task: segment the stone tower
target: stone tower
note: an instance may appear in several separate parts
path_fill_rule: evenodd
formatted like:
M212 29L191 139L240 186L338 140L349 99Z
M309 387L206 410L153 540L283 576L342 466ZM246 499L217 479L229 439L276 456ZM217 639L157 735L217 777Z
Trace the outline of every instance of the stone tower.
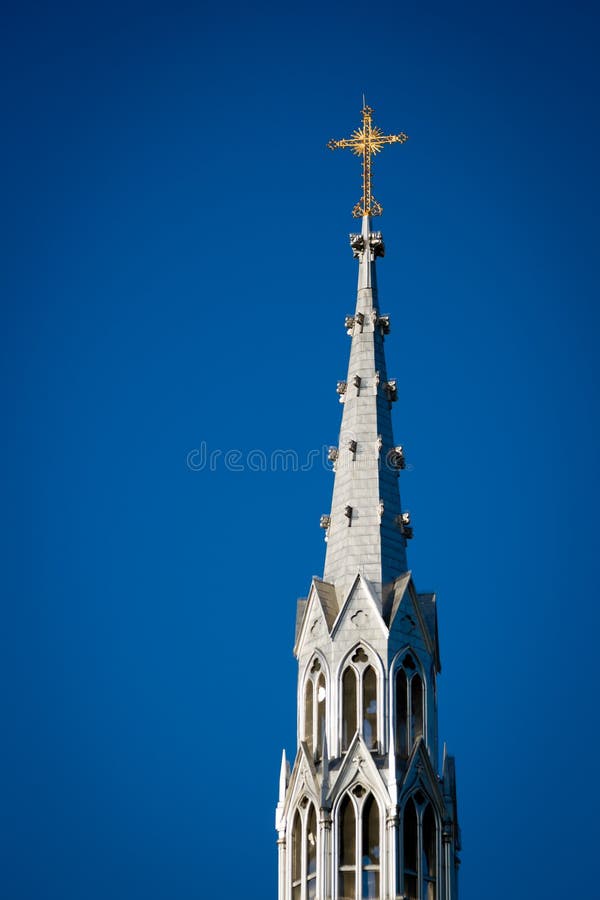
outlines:
M307 598L298 602L295 652L299 665L297 704L298 749L292 769L283 753L276 819L279 859L279 900L456 900L459 840L454 759L443 749L441 773L438 768L437 700L436 681L440 668L435 594L418 592L407 566L406 543L412 536L409 515L400 507L399 476L405 464L403 449L393 441L391 408L397 397L397 382L387 376L384 346L391 318L380 313L376 280L376 259L385 255L382 234L372 230L372 217L382 211L371 195L370 156L378 150L377 142L390 143L406 135L385 137L372 125L370 108L363 107L363 127L348 141L332 142L331 146L349 146L363 155L363 199L354 209L362 224L361 234L351 234L349 243L358 262L358 287L355 313L344 322L351 341L348 376L336 386L343 409L338 446L330 450L335 480L330 514L320 518L328 542L323 580L314 576Z

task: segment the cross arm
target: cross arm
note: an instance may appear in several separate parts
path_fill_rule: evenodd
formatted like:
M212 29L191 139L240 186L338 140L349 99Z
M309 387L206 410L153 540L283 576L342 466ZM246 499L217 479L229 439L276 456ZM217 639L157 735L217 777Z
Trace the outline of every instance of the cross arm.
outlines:
M356 139L349 139L333 140L333 139L328 142L327 147L332 150L340 148L355 148L360 146L360 142Z

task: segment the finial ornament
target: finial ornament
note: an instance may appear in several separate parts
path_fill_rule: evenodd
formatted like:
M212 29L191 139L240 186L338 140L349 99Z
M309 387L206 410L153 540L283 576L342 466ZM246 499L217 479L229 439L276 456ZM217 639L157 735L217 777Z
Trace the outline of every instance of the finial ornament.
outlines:
M403 132L393 135L384 135L382 130L372 124L373 109L363 102L363 107L361 111L363 122L362 127L353 131L350 138L338 140L331 140L327 145L329 149L348 148L357 156L362 156L362 174L363 194L361 199L353 209L353 217L360 218L367 216L378 216L382 214L383 208L372 196L372 171L371 157L380 152L385 144L396 143L405 143L409 137Z

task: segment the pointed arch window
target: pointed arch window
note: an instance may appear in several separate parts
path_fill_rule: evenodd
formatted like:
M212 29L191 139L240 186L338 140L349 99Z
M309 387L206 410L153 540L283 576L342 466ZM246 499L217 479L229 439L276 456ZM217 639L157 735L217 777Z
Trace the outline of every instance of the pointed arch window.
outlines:
M416 664L411 654L407 653L403 659L400 667L396 670L395 679L395 749L398 756L405 758L409 755L416 740L424 734L424 687L422 677L416 669Z
M327 695L325 674L322 669L319 659L315 658L312 664L306 681L304 697L304 718L303 737L308 746L310 752L319 760L322 756L325 739L326 723L326 702Z
M422 822L422 856L423 890L424 900L436 900L437 870L437 837L434 813L430 804L428 804L424 812Z
M357 729L357 692L358 682L356 673L352 667L348 667L345 671L342 680L342 749L347 750L354 735Z
M304 798L294 816L292 831L291 864L292 900L315 900L317 884L317 819L315 806Z
M339 808L338 823L338 889L337 900L380 900L380 852L381 830L379 806L373 795L359 784L350 793L346 794Z
M403 846L403 892L406 900L437 900L438 866L438 836L435 813L431 804L420 790L407 801L404 809L402 834Z
M347 750L357 730L361 733L369 749L378 750L378 680L375 668L369 663L369 658L363 648L359 647L352 656L342 676L342 705L341 712L342 752Z

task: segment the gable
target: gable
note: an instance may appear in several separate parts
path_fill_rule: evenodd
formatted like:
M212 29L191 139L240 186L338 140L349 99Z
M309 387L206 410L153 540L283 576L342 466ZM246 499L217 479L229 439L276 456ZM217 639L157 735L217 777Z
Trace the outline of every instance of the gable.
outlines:
M379 643L382 637L387 638L388 630L381 615L375 594L368 580L359 574L355 580L344 602L331 631L332 640L353 643L360 639L370 643Z
M439 781L433 767L423 739L419 737L409 758L406 771L400 789L400 802L402 803L408 795L421 788L436 807L440 816L445 817L446 809Z
M325 636L329 640L329 634L338 610L337 594L334 585L328 583L314 577L311 584L308 599L298 602L296 637L294 652L298 659L305 644L312 641L316 643Z
M390 807L391 799L382 775L373 761L372 753L367 747L361 735L356 733L345 756L334 784L327 795L326 804L328 808L332 808L338 798L350 787L357 782L361 783L375 794L380 803L386 808Z
M434 655L434 642L425 621L423 610L411 578L404 584L401 578L397 580L397 596L394 601L390 631L390 650L394 653L405 644L412 646L417 650L432 656Z

